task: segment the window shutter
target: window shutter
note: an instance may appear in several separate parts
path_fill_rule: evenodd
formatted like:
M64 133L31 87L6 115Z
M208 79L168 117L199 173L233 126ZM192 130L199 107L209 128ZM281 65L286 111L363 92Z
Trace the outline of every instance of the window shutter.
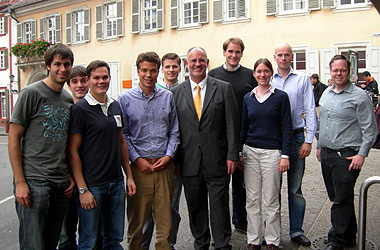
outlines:
M90 40L90 9L86 8L88 9L84 9L84 40L85 42L89 42Z
M56 36L56 41L54 42L59 43L63 42L61 41L62 36L61 33L62 35L61 20L61 16L60 14L55 16L56 26L56 32L55 30Z
M178 26L178 0L171 0L170 9L170 16L171 24L171 28L178 28L179 24Z
M123 36L124 30L123 16L124 10L123 5L123 1L118 1L116 2L117 10L117 19L116 24L117 22L116 33L118 37Z
M18 23L17 26L17 43L21 43L22 41L22 27L23 27L22 23Z
M10 57L8 50L8 49L7 47L4 51L4 68L8 68L9 66L9 62L8 64L9 60L9 55Z
M131 5L132 3L132 16L131 14L132 21L131 19L132 25L132 33L139 33L140 31L140 0L132 0Z
M99 5L95 7L96 17L95 16L96 32L96 39L102 39L103 37L103 15L102 11L103 6L101 5Z
M309 0L308 3L308 9L311 10L319 10L320 8L320 0Z
M237 3L237 18L243 18L247 17L246 0L238 0Z
M136 63L133 63L132 66L132 88L137 87L139 83L139 78L137 72L137 67Z
M200 19L199 23L208 23L208 0L199 0L200 15Z
M7 34L8 32L8 22L9 18L8 17L4 17L4 34Z
M34 19L32 22L31 20L32 33L31 40L36 40L36 22Z
M321 82L326 83L327 85L328 79L332 78L331 77L330 72L329 63L332 57L337 53L335 48L321 48L320 51L320 62L321 66L320 77Z
M335 0L321 0L322 2L322 8L333 8L337 7L335 5Z
M67 14L66 12L66 42L67 44L71 44L72 42L72 14L73 14L72 12L68 12Z
M278 13L278 5L277 0L266 0L266 15L274 15Z
M41 39L45 39L45 27L44 29L45 25L45 18L40 18L40 37Z
M370 72L372 77L374 77L379 83L380 77L380 46L368 46L367 54L366 67L369 72Z
M158 30L162 30L164 27L163 5L163 0L158 0L157 9L157 26Z
M223 21L223 1L221 0L213 0L213 20L214 22L218 22Z
M307 49L306 52L306 74L310 76L311 75L315 73L319 75L319 50L317 49Z

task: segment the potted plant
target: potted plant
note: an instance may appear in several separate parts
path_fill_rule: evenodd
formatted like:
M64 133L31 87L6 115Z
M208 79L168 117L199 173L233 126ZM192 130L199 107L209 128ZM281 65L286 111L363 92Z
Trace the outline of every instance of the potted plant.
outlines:
M18 58L20 62L29 62L38 60L42 59L44 54L51 44L50 42L46 41L43 39L39 39L37 40L32 40L31 42L27 43L17 43L13 46L11 48L11 54L12 54Z

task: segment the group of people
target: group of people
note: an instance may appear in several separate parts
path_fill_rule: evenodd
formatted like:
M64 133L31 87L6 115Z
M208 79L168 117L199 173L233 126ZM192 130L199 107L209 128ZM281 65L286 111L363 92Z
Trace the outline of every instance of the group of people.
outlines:
M231 225L229 206L229 184L232 176L232 223L236 230L247 234L247 250L260 249L265 239L266 249L279 249L281 235L280 212L280 192L283 172L287 171L290 236L292 241L304 246L312 244L302 228L306 204L301 187L305 166L305 158L310 154L313 139L317 126L313 88L308 76L292 69L293 52L289 44L281 43L276 46L274 54L277 70L266 57L257 60L252 70L239 64L245 48L242 39L233 36L223 43L224 64L207 72L209 61L206 51L200 47L189 48L185 64L191 76L182 83L177 82L181 68L181 59L176 53L167 53L161 58L154 52L145 52L138 55L136 62L139 86L122 92L117 101L106 95L110 82L110 69L106 61L94 60L86 68L79 66L73 67L74 55L67 46L60 44L50 47L45 55L48 78L23 88L15 105L8 138L9 156L14 175L14 190L19 226L20 249L82 249L122 249L126 213L128 223L127 236L128 248L132 250L148 249L155 227L155 249L166 250L174 249L180 220L179 203L182 187L186 198L191 232L194 238L194 249L209 249L212 237L216 249L230 249ZM357 177L377 133L372 106L365 92L351 84L348 78L351 63L345 57L338 55L330 61L330 71L334 84L326 90L320 99L320 125L317 158L322 162L322 171L329 197L334 202L331 215L332 227L328 236L328 250L342 249L345 244L352 244L357 232L353 200L353 189ZM164 77L163 82L157 82L160 67ZM66 81L72 97L63 88ZM80 241L75 242L77 227ZM262 204L266 213L262 216Z

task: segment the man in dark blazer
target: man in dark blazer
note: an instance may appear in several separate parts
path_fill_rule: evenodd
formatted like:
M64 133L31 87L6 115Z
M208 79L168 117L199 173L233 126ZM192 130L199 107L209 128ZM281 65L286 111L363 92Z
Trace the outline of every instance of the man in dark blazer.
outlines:
M239 157L239 126L238 107L230 84L208 76L206 72L209 61L205 50L195 46L188 51L185 63L190 73L190 78L172 90L174 95L179 120L181 141L176 161L180 164L192 233L195 239L194 246L195 250L209 249L210 241L210 234L208 213L208 199L210 204L210 217L212 234L215 244L215 249L231 249L229 242L231 231L229 208L229 189L230 175L235 171ZM196 108L198 99L201 104L197 115Z

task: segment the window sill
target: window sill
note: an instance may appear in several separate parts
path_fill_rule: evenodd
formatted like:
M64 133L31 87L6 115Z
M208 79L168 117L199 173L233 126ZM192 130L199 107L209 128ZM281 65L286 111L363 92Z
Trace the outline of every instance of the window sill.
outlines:
M159 30L155 29L157 30L146 30L139 32L139 35L143 36L145 35L149 35L158 34L159 32Z
M241 18L237 19L223 20L222 23L224 25L233 24L237 23L250 22L251 20L251 18Z
M73 47L86 45L87 42L85 41L81 42L77 42L69 44Z
M357 6L353 5L345 6L340 6L334 9L333 8L333 13L350 12L355 11L370 10L372 6L371 4L364 4L366 5L361 5Z
M180 31L195 29L201 28L202 26L202 24L196 23L198 24L194 24L185 26L181 26L178 28L176 28Z
M281 18L282 17L287 18L285 17L290 17L305 16L310 14L310 11L306 10L305 11L299 12L283 12L276 15L276 16Z

